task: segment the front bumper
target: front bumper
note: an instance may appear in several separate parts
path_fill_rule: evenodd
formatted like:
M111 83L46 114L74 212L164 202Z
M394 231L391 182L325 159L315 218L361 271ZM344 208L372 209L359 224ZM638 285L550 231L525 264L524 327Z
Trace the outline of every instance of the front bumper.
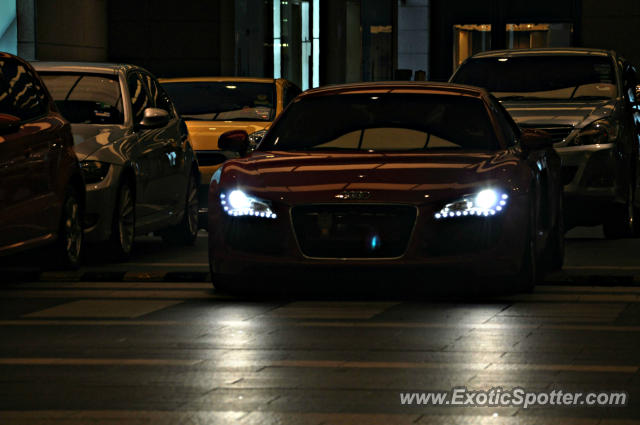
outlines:
M250 217L231 218L223 214L217 209L209 212L209 255L213 273L228 275L270 275L280 280L285 276L302 283L311 277L357 270L409 271L414 275L420 273L418 284L428 284L434 273L445 272L497 277L514 275L520 269L524 253L526 234L523 230L528 226L528 202L513 202L505 213L494 217L477 217L455 218L438 221L434 218L435 208L428 206L421 206L405 252L396 258L319 258L306 255L300 244L300 239L294 227L290 207L276 209L278 219L265 219ZM487 236L482 241L478 242L478 236Z
M112 164L107 175L102 181L86 185L86 201L84 227L85 239L89 242L101 242L106 240L111 236L115 205L116 203L118 185L121 168Z
M601 145L590 145L555 148L562 161L562 181L564 188L566 214L568 222L577 225L594 225L600 223L604 208L614 202L623 202L619 197L619 189L615 157L615 144L605 144Z

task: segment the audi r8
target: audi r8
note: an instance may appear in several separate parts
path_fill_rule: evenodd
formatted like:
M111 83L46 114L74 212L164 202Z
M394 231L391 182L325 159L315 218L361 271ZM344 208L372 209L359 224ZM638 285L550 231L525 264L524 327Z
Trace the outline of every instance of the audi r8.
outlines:
M484 89L449 84L392 82L351 84L310 90L298 96L272 126L256 149L248 153L248 134L238 129L221 135L219 144L223 149L240 153L240 158L227 161L213 175L209 190L209 255L214 286L232 291L246 285L268 285L269 277L292 277L302 285L310 276L356 268L366 270L391 269L424 270L420 282L432 271L468 272L475 276L491 276L515 290L530 290L543 270L561 267L563 255L562 188L559 177L560 161L548 133L520 129L499 102Z

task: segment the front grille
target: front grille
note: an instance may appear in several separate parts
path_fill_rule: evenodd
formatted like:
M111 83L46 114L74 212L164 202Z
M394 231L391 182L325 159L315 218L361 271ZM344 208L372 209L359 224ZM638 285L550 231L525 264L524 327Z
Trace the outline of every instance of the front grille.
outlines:
M219 151L197 151L196 154L197 159L200 166L211 166L220 164L224 162L227 158L224 154Z
M406 251L416 218L416 208L411 206L397 205L373 205L369 204L347 205L330 205L314 205L294 207L292 211L293 226L302 252L308 257L325 258L393 258L402 256Z
M521 125L522 128L530 128L547 132L551 137L554 144L564 141L569 135L573 131L574 127L572 126L535 126Z

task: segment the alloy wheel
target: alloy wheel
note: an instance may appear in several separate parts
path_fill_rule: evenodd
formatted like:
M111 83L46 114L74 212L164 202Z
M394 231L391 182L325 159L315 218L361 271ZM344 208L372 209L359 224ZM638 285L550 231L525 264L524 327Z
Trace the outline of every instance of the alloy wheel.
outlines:
M127 185L123 185L121 189L119 200L118 222L119 240L123 253L130 253L133 245L135 220L134 201L130 187Z
M78 262L80 257L83 238L83 231L81 221L80 207L75 197L71 196L66 200L64 210L65 214L65 218L63 226L63 231L64 245L69 263L74 264Z
M185 213L187 216L187 223L189 227L189 231L193 234L197 233L198 227L198 207L199 209L198 190L196 180L193 174L190 178L190 182L189 189L187 195L186 209Z

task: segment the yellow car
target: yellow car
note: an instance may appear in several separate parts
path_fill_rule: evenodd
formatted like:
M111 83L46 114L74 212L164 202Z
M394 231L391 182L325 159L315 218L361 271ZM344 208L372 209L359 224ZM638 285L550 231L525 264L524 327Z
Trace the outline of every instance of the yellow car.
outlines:
M222 133L232 130L245 130L250 136L250 140L254 145L258 143L272 122L301 91L296 85L284 79L229 77L191 77L183 78L159 79L160 82L174 102L188 129L193 147L196 152L202 181L199 192L199 207L200 227L206 228L208 186L212 176L224 161L237 156L237 154L220 150L218 146L218 138Z

